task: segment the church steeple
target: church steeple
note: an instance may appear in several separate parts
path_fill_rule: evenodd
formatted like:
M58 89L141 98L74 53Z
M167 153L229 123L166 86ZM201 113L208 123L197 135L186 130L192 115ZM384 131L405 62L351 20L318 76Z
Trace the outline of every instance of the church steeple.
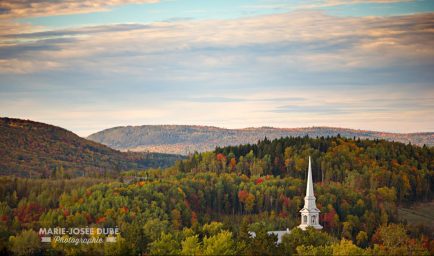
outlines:
M311 226L315 228L316 229L322 229L322 227L319 223L319 216L320 210L316 208L316 199L314 195L312 174L311 161L310 155L309 157L309 161L308 172L306 192L304 208L300 210L301 216L301 223L298 227L304 230L308 227Z
M307 184L306 193L306 197L314 197L313 186L312 176L311 163L311 158L309 155L309 159L308 174Z

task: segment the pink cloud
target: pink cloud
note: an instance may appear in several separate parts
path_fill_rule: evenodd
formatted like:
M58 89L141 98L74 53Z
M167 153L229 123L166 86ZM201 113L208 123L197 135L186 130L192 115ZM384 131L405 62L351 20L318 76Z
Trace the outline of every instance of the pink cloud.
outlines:
M86 13L99 11L103 11L112 6L124 4L145 3L156 3L160 0L82 0L63 0L59 1L53 0L2 0L0 3L0 9L4 10L0 14L0 18L8 18L6 19L21 17L49 16L79 13Z

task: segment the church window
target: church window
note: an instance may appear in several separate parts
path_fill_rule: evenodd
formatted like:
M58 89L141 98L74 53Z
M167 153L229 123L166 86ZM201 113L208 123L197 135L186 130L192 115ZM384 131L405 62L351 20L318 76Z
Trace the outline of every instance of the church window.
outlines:
M312 214L311 220L312 218L311 222L312 220L312 224L315 224L315 220L316 218L315 217L317 216L313 215Z
M305 214L303 217L303 223L307 223L307 216Z

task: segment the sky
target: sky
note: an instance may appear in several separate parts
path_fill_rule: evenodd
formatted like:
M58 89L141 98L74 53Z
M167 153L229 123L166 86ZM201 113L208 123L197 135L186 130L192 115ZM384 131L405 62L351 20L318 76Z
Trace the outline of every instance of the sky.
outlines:
M257 0L126 0L1 0L0 5L0 116L34 120L60 126L83 136L115 126L155 124L187 124L237 128L268 126L287 127L328 126L393 132L434 132L434 0L325 0L311 1Z

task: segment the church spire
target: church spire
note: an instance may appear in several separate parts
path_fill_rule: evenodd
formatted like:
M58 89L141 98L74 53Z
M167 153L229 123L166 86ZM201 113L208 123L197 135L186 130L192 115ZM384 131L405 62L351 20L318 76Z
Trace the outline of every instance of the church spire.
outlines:
M308 227L311 226L315 228L316 229L322 229L322 227L319 223L319 215L320 211L316 206L316 199L314 195L313 185L312 172L311 161L311 157L309 155L308 175L307 180L306 195L304 199L306 201L302 210L300 210L301 216L301 223L299 227L304 230Z
M306 196L307 197L314 197L313 184L312 175L311 162L311 158L309 155L308 177L307 181Z

